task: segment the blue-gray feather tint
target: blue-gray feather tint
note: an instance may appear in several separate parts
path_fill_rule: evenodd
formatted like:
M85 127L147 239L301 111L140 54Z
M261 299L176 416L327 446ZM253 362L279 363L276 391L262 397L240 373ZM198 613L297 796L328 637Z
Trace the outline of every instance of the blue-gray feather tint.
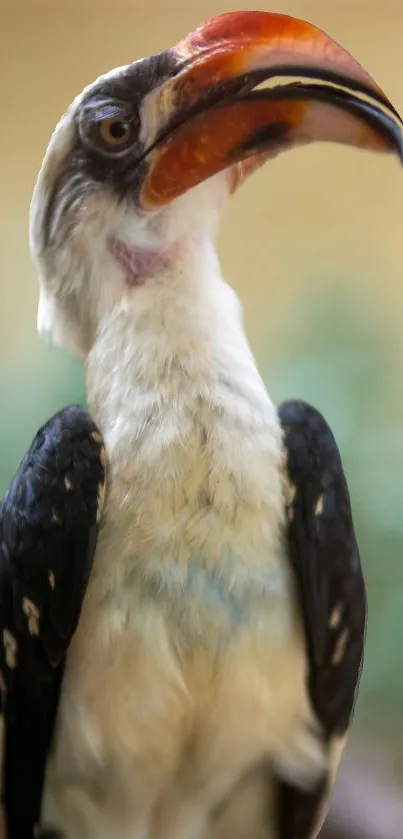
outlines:
M285 479L287 487L287 535L289 556L296 579L298 596L305 629L308 660L308 685L311 702L322 728L325 743L329 749L333 738L344 737L350 721L362 666L366 623L366 593L355 535L348 489L338 448L330 428L320 413L301 400L282 403L278 411L284 434L285 464ZM279 785L277 803L277 819L278 839L311 839L330 780L326 774L311 791L305 792L283 782Z
M97 538L97 526L105 482L105 454L100 433L87 412L78 407L69 407L60 412L39 430L11 485L0 509L0 678L2 709L5 725L5 751L2 794L8 839L34 839L36 826L39 820L45 765L51 742L66 652L77 625L90 572Z

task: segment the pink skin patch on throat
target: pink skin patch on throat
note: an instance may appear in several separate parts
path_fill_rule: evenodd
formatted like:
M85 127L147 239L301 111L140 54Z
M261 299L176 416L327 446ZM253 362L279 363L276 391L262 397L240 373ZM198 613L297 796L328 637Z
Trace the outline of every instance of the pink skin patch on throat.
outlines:
M177 244L158 250L148 248L144 248L128 244L116 237L110 237L108 241L108 249L110 253L124 270L126 284L130 287L134 287L144 285L146 281L156 276L169 264L177 249Z

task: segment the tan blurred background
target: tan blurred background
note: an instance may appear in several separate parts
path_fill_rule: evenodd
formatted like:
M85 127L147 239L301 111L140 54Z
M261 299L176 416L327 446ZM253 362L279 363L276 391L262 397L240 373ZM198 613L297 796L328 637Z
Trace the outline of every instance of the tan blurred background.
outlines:
M222 226L221 253L225 274L243 298L249 335L275 399L298 395L316 402L336 430L346 464L369 591L370 612L368 652L353 736L335 801L332 839L399 839L403 822L403 665L403 427L401 310L403 299L403 174L396 160L328 145L312 147L284 155L261 171L237 194ZM170 46L197 24L219 12L244 8L245 3L204 0L97 0L0 0L1 129L0 134L0 302L0 489L4 489L37 425L63 404L83 398L82 370L79 364L39 344L36 335L37 284L28 249L28 211L32 189L51 131L63 111L83 86L108 69ZM341 42L369 70L403 113L403 0L279 0L260 7L308 18Z

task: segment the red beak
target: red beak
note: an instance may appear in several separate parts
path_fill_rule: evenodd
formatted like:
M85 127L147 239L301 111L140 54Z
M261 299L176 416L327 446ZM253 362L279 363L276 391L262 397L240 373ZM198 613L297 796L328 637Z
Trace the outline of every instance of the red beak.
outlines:
M353 57L324 33L309 23L280 14L246 11L222 15L201 26L179 43L171 52L177 59L177 69L172 78L155 88L145 99L143 109L145 121L157 126L154 142L146 155L148 169L140 194L140 204L146 210L155 210L222 170L230 167L233 187L265 160L288 148L318 140L336 142L374 151L395 152L403 160L403 124L398 114L383 92ZM292 78L293 82L279 84L280 77Z

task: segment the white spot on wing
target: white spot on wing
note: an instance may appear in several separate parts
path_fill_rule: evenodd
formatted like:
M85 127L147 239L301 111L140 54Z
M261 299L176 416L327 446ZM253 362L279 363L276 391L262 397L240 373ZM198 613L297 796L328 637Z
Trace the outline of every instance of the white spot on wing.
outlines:
M339 605L334 608L332 612L329 620L329 624L328 624L330 629L336 629L340 626L342 614L342 607L343 606Z
M332 658L332 664L336 665L340 663L344 656L345 651L350 635L349 629L345 628L341 633L337 641L334 652Z
M314 510L314 515L317 517L321 515L322 515L324 507L324 498L323 494L321 494L318 499Z
M17 665L17 653L18 645L16 639L8 629L3 629L3 642L5 650L6 662L7 666L11 669L14 669Z
M32 635L39 636L39 620L40 614L39 610L33 602L27 598L23 598L23 611L26 616L28 621L28 625L29 633Z

